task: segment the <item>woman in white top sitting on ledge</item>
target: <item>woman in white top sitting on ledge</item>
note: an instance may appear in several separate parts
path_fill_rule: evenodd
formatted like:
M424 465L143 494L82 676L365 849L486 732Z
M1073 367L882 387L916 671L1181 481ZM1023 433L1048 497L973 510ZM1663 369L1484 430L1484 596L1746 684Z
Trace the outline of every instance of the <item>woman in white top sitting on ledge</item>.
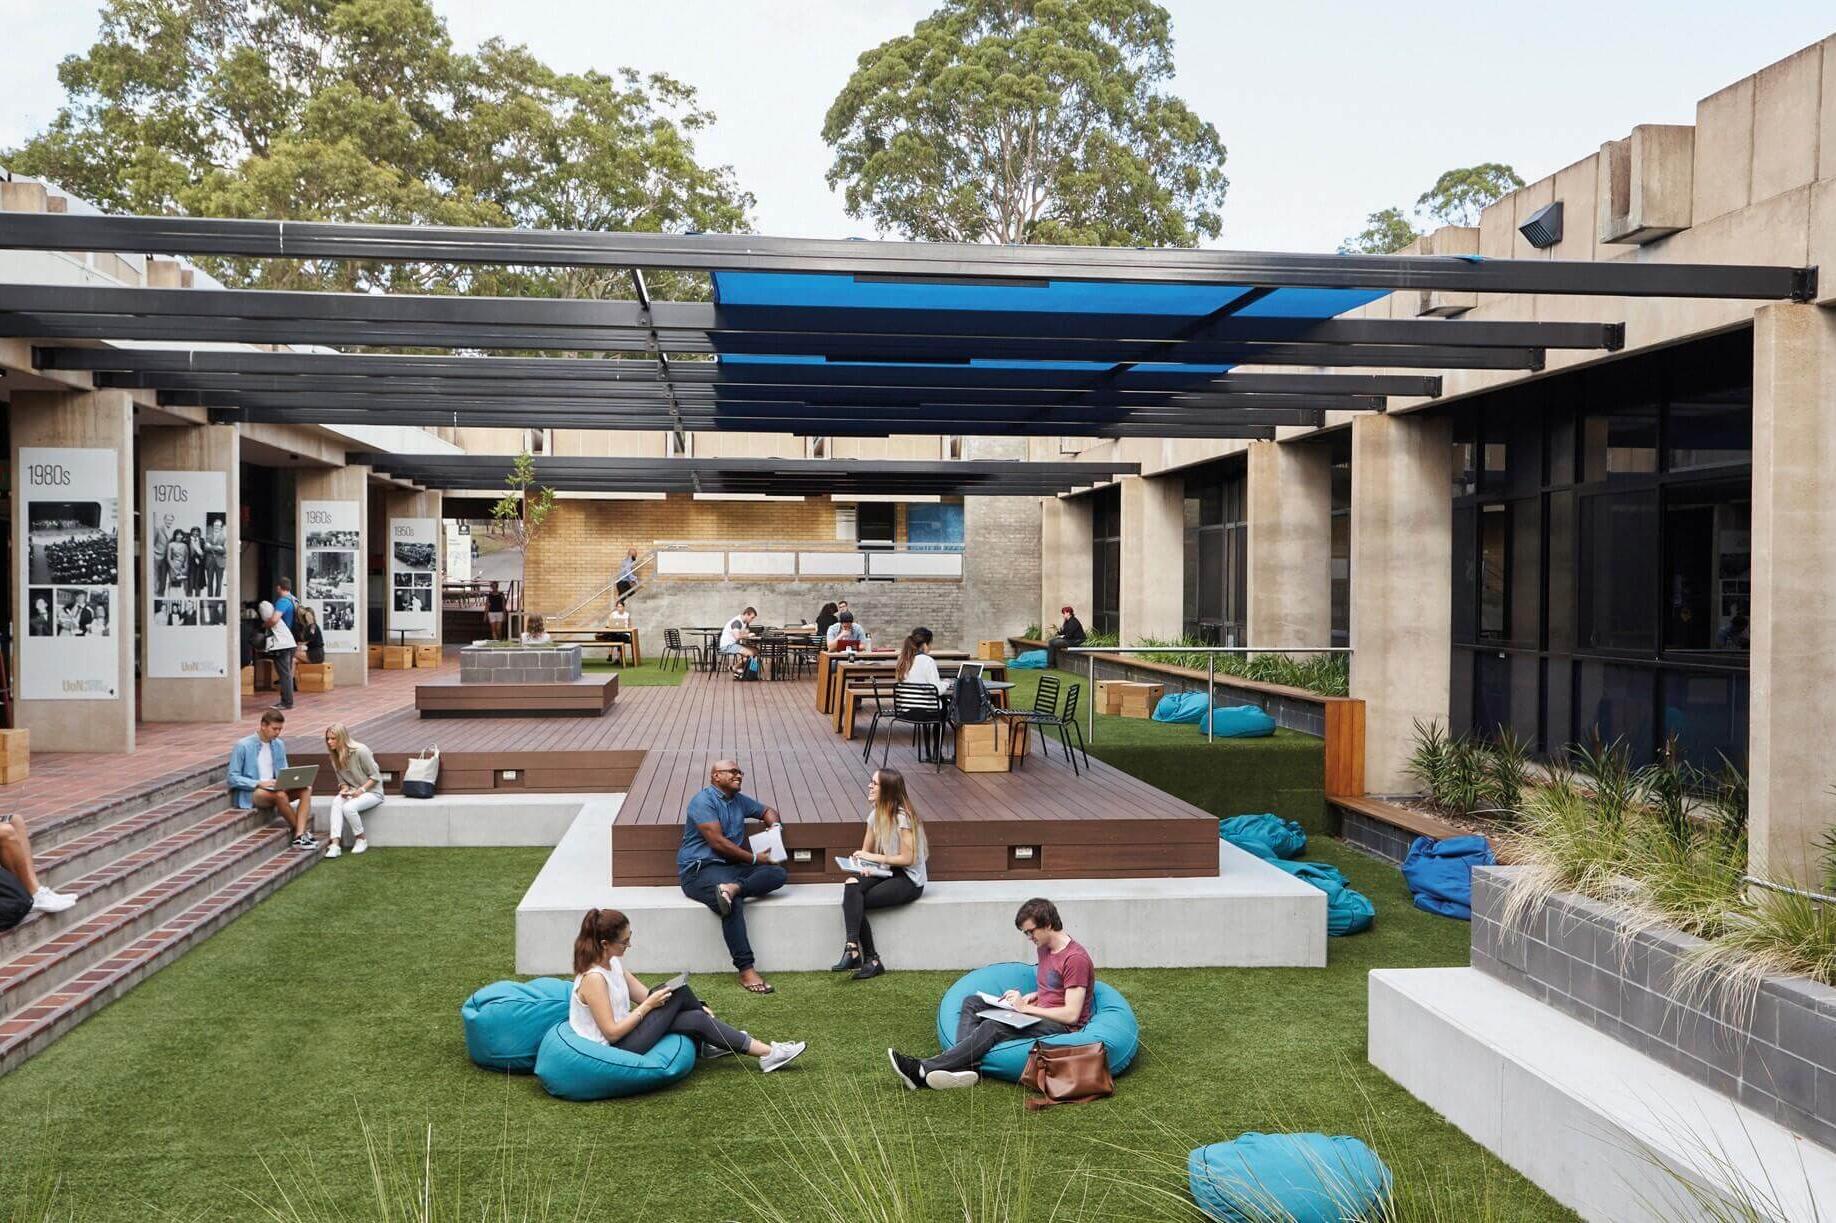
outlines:
M845 882L842 897L846 941L841 959L831 971L853 970L853 979L866 980L886 972L876 948L866 910L901 906L920 898L927 881L928 844L921 821L908 797L902 774L891 768L882 768L873 773L866 792L870 805L862 847L854 856L855 860L891 871L889 875L850 875Z
M763 1042L718 1020L686 985L673 991L652 991L622 965L622 956L631 948L631 926L625 915L618 910L594 908L586 913L574 945L573 958L576 975L570 997L569 1026L579 1037L641 1055L649 1051L670 1031L696 1039L702 1058L741 1054L760 1058L762 1071L771 1073L803 1053L805 1042Z

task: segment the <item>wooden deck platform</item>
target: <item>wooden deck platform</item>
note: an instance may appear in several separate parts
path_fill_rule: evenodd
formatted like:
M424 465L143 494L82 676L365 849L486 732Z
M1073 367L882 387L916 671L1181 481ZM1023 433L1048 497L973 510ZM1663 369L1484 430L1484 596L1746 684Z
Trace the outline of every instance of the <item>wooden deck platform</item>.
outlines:
M477 717L429 723L406 709L352 728L376 752L381 768L398 774L410 755L437 744L442 752L441 792L628 792L612 835L614 885L673 885L684 812L689 797L706 784L713 761L733 756L746 771L745 791L783 813L788 848L809 854L789 867L794 882L840 881L831 859L860 847L870 766L862 760L861 743L843 740L812 703L810 684L792 681L737 683L722 675L689 674L680 687L626 687L604 718ZM1217 875L1217 818L1096 759L1076 778L1054 739L1035 735L1023 768L1013 772L967 774L918 762L906 733L893 741L887 763L903 772L928 829L933 879L1113 878ZM300 762L326 763L322 757L296 752Z
M415 707L423 718L489 717L506 715L530 717L601 717L611 709L618 694L618 674L592 673L571 681L544 683L462 683L455 675L415 687Z

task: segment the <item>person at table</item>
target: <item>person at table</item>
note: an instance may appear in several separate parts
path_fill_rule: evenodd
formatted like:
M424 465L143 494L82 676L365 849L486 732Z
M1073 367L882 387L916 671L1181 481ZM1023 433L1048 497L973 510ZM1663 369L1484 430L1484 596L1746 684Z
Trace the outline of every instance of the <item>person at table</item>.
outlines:
M934 637L930 629L921 626L913 630L903 643L895 668L895 681L906 683L926 683L935 686L941 695L952 690L953 682L942 679L936 662L929 652Z
M597 641L629 645L631 641L631 617L622 598L615 601L612 611L607 616L605 630L597 633Z
M846 600L841 600L836 603L836 623L830 625L824 632L825 646L831 646L840 629L841 622L845 620L851 624L855 624L864 639L866 635L865 629L856 623L855 616Z
M1036 990L1025 994L1010 989L1002 997L1003 1005L1021 1014L1035 1016L1038 1021L1021 1030L980 1016L978 1012L991 1008L974 992L964 999L958 1018L955 1043L937 1055L921 1061L890 1048L886 1052L896 1075L907 1090L969 1087L980 1081L976 1068L994 1046L1015 1039L1032 1040L1080 1030L1088 1024L1094 1007L1095 970L1090 954L1066 932L1056 906L1049 899L1033 898L1021 905L1014 925L1037 951Z
M815 632L826 643L831 628L837 623L839 609L837 603L831 601L824 603L815 620Z
M830 652L840 652L848 650L864 651L870 648L870 641L865 632L855 621L852 612L844 609L838 613L838 622L827 631L825 649Z
M619 910L594 908L585 914L573 949L574 985L569 997L569 1027L582 1038L640 1055L649 1052L667 1033L685 1034L696 1041L703 1060L732 1053L759 1058L761 1071L769 1074L793 1060L806 1049L804 1041L763 1042L722 1022L686 985L672 991L653 991L626 969L621 960L633 944L629 919Z
M526 627L521 639L522 644L526 646L544 645L551 644L551 638L546 629L544 618L538 614L529 616Z
M1083 646L1087 638L1086 632L1071 606L1067 605L1061 608L1062 622L1048 641L1049 660L1055 667L1057 664L1057 651L1062 648Z
M693 796L687 806L677 865L680 887L686 896L707 906L721 918L722 933L743 988L764 995L775 992L755 968L755 958L748 939L743 901L771 893L787 883L787 871L746 846L745 822L756 819L769 828L780 824L779 812L742 793L743 771L733 759L716 760L710 772L710 784Z
M737 616L729 620L723 629L719 641L719 653L727 659L736 679L745 678L752 660L758 652L749 642L751 636L750 627L757 616L756 608L748 606Z
M891 875L850 875L843 884L842 905L846 941L841 958L831 971L852 971L853 980L867 980L885 972L865 912L908 904L920 898L927 880L928 844L920 818L908 796L901 772L884 767L874 772L866 789L869 806L863 843L853 858L891 870Z
M325 660L325 645L322 631L318 623L316 613L309 608L301 606L296 613L298 626L296 660L312 664L323 664Z

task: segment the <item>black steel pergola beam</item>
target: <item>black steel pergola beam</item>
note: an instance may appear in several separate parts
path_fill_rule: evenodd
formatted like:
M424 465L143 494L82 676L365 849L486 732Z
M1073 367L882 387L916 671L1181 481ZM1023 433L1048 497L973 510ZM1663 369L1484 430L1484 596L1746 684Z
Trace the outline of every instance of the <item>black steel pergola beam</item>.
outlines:
M591 300L240 290L153 289L98 286L0 285L0 308L22 314L330 323L358 322L388 326L420 324L554 331L556 338L631 333L667 352L661 337L678 333L716 351L799 351L781 346L831 338L937 341L924 346L948 349L959 338L1041 341L1129 342L1170 347L1196 343L1415 344L1457 347L1616 349L1623 346L1623 324L1429 319L1304 318L1245 316L1231 311L1241 303L1255 304L1263 292L1257 289L1206 317L1038 311L966 311L815 307L775 309L650 300L640 274L633 274L637 300Z
M1532 348L1346 344L1165 342L1089 340L1019 340L996 337L952 337L905 341L884 337L832 336L750 332L728 349L755 355L803 355L850 361L901 363L933 358L959 364L972 360L1034 360L1118 363L1270 364L1321 367L1535 370L1543 368L1543 351ZM651 352L649 339L640 333L404 323L110 315L0 313L0 334L23 338L348 345L450 349ZM661 342L668 351L694 353L712 350L663 335Z
M1453 256L1324 255L1182 249L1016 246L777 238L750 235L615 233L192 218L0 213L0 248L395 262L822 273L864 276L1119 281L1392 290L1810 300L1816 293L1816 270L1804 267L1604 261L1509 260Z
M641 359L503 357L51 347L36 347L32 355L36 368L96 372L450 379L463 386L515 381L531 387L654 384L659 376L653 362ZM1022 393L1055 393L1087 387L1091 371L985 367L728 362L677 362L669 374L679 394L704 386L740 387L1011 390ZM1120 392L1290 393L1318 396L1439 396L1442 380L1434 375L1232 372L1220 374L1173 372L1137 367L1115 382Z

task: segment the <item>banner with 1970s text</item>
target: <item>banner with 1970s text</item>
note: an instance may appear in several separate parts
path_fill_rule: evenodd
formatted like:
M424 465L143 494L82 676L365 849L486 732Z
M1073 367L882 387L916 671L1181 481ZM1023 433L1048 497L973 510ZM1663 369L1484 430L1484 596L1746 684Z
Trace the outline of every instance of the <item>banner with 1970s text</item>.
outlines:
M230 612L227 495L227 479L222 471L151 471L146 471L142 518L145 535L143 558L146 597L147 673L150 678L194 678L226 676L230 634L238 627Z

